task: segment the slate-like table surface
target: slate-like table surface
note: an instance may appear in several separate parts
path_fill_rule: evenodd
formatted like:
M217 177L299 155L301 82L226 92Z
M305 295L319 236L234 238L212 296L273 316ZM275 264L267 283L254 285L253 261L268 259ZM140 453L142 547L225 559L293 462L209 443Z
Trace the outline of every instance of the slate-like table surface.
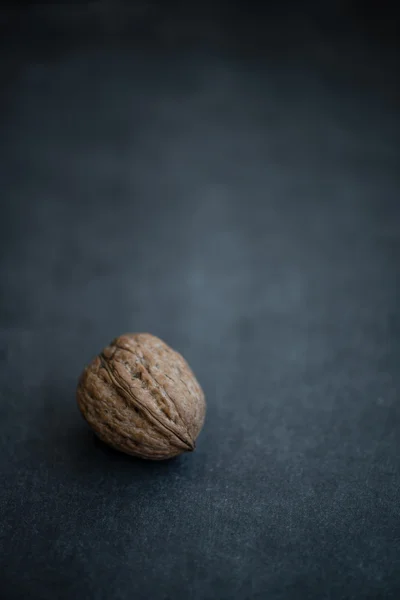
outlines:
M0 595L3 600L181 600L375 599L400 598L400 309L398 280L400 251L399 119L394 40L333 9L324 16L318 8L310 18L298 8L280 10L278 4L256 18L239 7L158 5L146 2L114 11L106 3L1 11L0 201L1 285L0 310ZM76 408L75 386L82 367L115 335L145 330L163 338L187 358L206 392L209 413L195 453L169 462L147 463L119 454L95 440Z

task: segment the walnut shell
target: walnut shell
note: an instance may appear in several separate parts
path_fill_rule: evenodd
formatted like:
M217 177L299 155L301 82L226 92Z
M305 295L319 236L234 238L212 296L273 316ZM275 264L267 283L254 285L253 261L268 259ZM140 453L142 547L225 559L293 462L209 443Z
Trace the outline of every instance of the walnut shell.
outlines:
M193 373L183 357L154 335L144 334L126 334L117 338L108 346L86 367L79 380L77 391L77 401L83 416L100 439L117 450L146 459L159 460L171 458L185 452L194 450L196 439L203 425L206 408L204 394Z

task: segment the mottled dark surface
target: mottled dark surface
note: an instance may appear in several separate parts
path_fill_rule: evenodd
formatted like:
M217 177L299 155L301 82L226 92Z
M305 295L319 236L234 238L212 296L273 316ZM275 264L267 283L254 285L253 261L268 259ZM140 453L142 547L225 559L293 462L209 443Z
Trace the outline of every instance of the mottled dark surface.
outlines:
M92 3L91 8L44 9L26 13L1 13L0 200L1 287L0 304L0 471L0 594L3 600L128 600L205 600L392 599L400 597L400 308L398 284L400 249L397 59L392 23L369 8L369 20L337 3L324 12L316 4L310 14L278 7L252 17L235 8L154 9L148 1L134 12ZM125 331L150 331L185 355L208 396L208 416L195 453L167 463L146 463L121 455L96 442L76 409L75 386L82 367L112 338Z

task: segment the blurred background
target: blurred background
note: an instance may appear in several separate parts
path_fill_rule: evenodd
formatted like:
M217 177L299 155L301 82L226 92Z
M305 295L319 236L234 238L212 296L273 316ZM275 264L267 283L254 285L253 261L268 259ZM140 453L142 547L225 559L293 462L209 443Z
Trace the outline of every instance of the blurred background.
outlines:
M63 598L174 600L184 595L195 600L399 598L400 588L400 481L399 406L400 310L398 285L400 249L399 160L398 23L388 2L163 2L110 1L2 4L0 11L0 279L0 428L2 485L0 492L0 587L3 600ZM146 330L160 337L188 358L208 398L208 417L195 454L165 463L144 463L113 452L94 440L75 407L75 385L83 366L117 334Z

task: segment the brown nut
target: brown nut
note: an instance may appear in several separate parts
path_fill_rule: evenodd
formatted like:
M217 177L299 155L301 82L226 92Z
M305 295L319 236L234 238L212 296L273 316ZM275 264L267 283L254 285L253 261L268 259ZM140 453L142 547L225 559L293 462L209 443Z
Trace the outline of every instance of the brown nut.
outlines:
M140 334L126 334L117 338L98 355L81 374L77 390L77 401L82 414L99 438L117 450L146 459L159 460L171 458L185 452L194 450L196 439L203 425L206 408L204 394L193 373L183 357L158 338L146 333Z

